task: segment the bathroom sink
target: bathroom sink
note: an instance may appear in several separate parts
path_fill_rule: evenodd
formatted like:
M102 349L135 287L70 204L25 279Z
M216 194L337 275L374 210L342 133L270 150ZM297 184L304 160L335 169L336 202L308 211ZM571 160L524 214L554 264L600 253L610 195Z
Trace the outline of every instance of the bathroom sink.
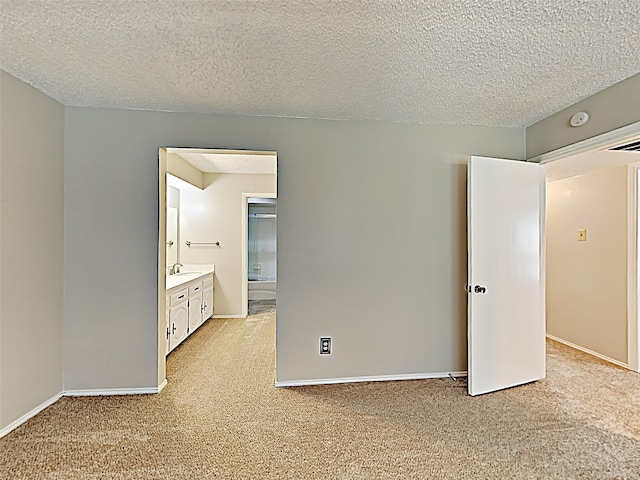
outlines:
M204 273L202 272L197 272L192 271L188 272L182 272L174 274L174 276L178 276L195 275L199 275Z

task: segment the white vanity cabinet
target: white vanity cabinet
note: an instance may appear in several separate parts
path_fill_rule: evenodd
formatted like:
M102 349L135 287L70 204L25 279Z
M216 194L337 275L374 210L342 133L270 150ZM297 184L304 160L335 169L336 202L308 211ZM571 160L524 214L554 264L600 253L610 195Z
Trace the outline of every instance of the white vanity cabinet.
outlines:
M191 274L187 273L180 277L171 278L171 284L167 280L167 286L172 285L167 291L166 299L167 303L167 347L166 354L170 352L182 342L213 314L213 273L199 274L195 273Z
M189 286L189 303L188 307L189 317L189 332L193 331L202 324L203 303L202 288L202 281L198 281Z
M172 350L188 336L188 288L182 288L170 295L168 295L169 313L169 325L170 331L168 332L169 342L169 351Z
M214 311L213 302L214 288L213 279L213 275L210 275L203 280L203 310L202 323L207 320L213 315Z

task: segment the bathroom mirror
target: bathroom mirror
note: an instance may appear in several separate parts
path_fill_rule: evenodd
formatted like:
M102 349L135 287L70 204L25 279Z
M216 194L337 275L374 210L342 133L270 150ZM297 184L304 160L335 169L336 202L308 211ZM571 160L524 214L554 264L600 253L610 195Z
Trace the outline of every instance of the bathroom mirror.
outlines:
M174 187L168 186L167 189L167 214L166 237L166 263L167 267L170 267L179 261L179 208L180 190Z

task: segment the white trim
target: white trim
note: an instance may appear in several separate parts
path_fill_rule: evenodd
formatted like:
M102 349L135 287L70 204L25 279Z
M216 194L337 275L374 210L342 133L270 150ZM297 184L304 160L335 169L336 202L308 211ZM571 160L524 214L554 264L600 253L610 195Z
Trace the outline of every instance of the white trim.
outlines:
M81 396L102 396L125 395L158 394L166 383L166 379L159 387L137 388L125 388L103 389L94 389L68 390L63 392L62 396L78 397Z
M628 320L627 324L628 352L627 358L628 362L628 368L640 373L639 356L640 358L640 335L638 321L638 302L640 299L638 295L638 289L640 270L638 255L639 240L638 235L638 175L640 172L640 164L636 163L628 166L628 224L627 281L627 314Z
M271 193L242 193L242 220L241 224L242 232L242 242L241 246L242 264L242 273L241 271L243 285L242 286L242 312L241 316L228 316L218 317L214 315L214 318L246 318L248 315L248 235L248 204L249 198L277 198L277 192L273 192Z
M0 430L0 439L6 435L51 405L59 400L63 395L62 393L59 393L38 406L14 421L7 426Z
M550 334L547 334L546 337L550 339L575 349L596 357L607 362L611 363L624 368L629 369L628 365L624 363L593 351L573 343L554 336Z
M166 335L168 324L168 306L166 303L166 275L167 271L166 258L166 231L167 209L167 152L166 148L158 148L158 170L159 174L158 181L159 194L158 201L158 236L157 285L157 318L157 323L156 327L157 341L156 359L157 369L157 382L161 379L166 379L166 356L167 342Z
M596 149L602 149L610 147L617 143L622 143L627 140L631 140L640 134L640 121L608 132L607 132L561 148L534 157L527 160L529 162L538 163L542 164L562 158Z
M110 389L69 390L61 392L25 414L7 426L0 430L0 439L35 416L39 413L53 404L63 397L96 396L125 395L154 394L160 393L167 384L166 378L159 387L145 388L136 388L128 389L124 388Z
M540 243L540 293L541 319L543 327L543 331L546 335L547 310L546 308L547 296L547 252L546 248L547 232L546 228L547 222L546 218L547 208L547 184L545 176L545 167L540 167L541 173L541 184L540 188L541 200L541 209L539 213ZM543 378L546 378L546 369L547 361L544 340L542 346L543 356Z
M157 393L159 393L167 386L168 382L166 378L165 378L163 382L161 383L157 389Z
M275 387L287 387L300 386L349 383L368 382L390 381L413 380L454 377L463 377L467 375L467 371L456 371L452 372L407 374L371 376L332 378L303 380L291 381L275 382Z
M179 154L186 153L213 154L222 155L248 155L277 156L277 151L253 150L240 150L216 148L191 148L187 147L183 148L179 147L166 147L167 152ZM221 172L211 172L214 173L236 173L234 172L228 172L225 171Z

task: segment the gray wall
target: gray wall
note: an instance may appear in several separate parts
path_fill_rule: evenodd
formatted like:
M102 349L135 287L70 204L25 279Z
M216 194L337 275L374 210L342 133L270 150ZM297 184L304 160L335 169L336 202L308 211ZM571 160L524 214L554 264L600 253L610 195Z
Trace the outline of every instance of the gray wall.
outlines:
M59 395L62 390L63 256L63 203L64 109L62 105L0 69L0 274L0 431L26 413Z
M630 78L612 86L528 127L526 131L527 158L532 158L624 126L640 121L640 73ZM580 127L571 127L569 122L572 115L581 111L589 112L590 118L588 123Z
M465 165L468 154L524 159L525 152L524 129L422 125L222 116L77 108L66 108L65 389L149 387L157 385L157 302L158 146L274 150L278 152L278 317L277 321L278 381L291 381L375 375L439 373L466 369L465 278ZM333 336L335 353L330 357L318 356L320 335Z

